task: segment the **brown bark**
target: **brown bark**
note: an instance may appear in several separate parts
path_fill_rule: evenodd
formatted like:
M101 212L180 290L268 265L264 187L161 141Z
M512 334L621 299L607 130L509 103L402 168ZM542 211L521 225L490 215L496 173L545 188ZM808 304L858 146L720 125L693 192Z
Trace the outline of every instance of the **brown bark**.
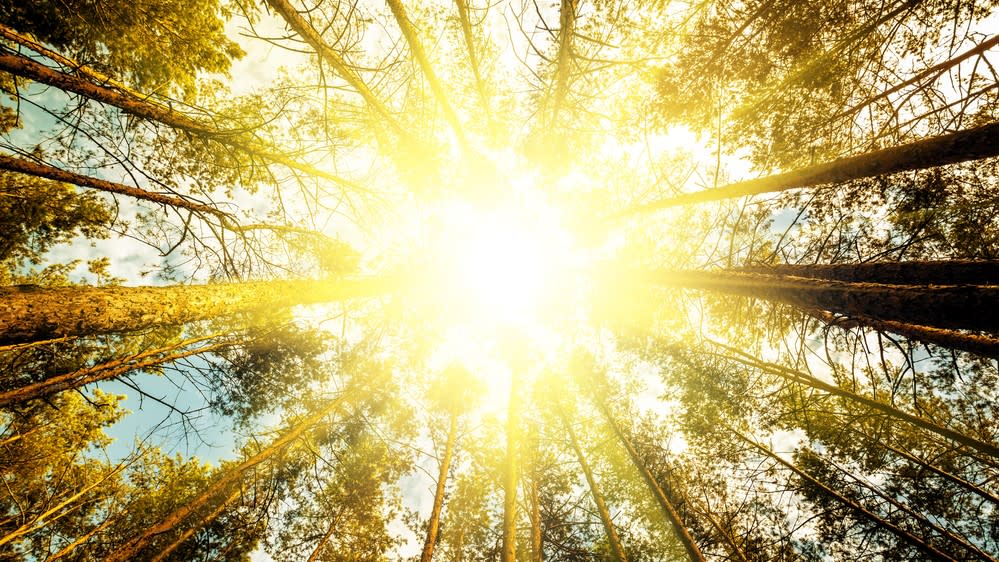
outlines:
M357 74L333 48L326 44L322 37L312 26L287 0L266 0L268 5L280 15L292 30L311 46L320 57L333 68L334 72L347 82L354 90L358 92L368 105L379 114L399 133L405 137L409 136L407 132L384 103L378 98Z
M884 321L892 321L943 328L979 330L999 330L999 286L979 285L891 285L880 283L854 283L832 280L731 271L666 271L650 272L645 277L648 282L665 286L716 291L789 304L806 310L819 309L846 315L861 315Z
M161 562L169 557L169 555L195 534L200 529L214 521L227 507L230 504L240 497L242 490L236 489L231 495L224 500L213 510L183 532L172 542L148 561L151 562Z
M947 260L941 261L870 262L862 263L757 265L737 268L737 272L834 280L848 282L865 282L898 285L999 285L999 260Z
M156 524L150 527L111 553L105 562L123 562L136 556L158 535L172 530L192 513L206 505L210 500L223 492L241 478L243 473L267 460L284 449L327 416L337 410L346 398L347 394L342 394L323 409L303 419L282 436L266 447L237 466L227 470L219 478L186 504L176 509Z
M879 527L887 530L899 538L929 555L932 559L948 562L957 562L954 558L942 552L927 542L892 523L876 515L859 503L838 493L801 469L772 452L769 448L759 444L738 432L731 430L736 437L780 464L813 486L819 489L825 494L867 519Z
M929 520L926 516L898 500L871 483L857 476L834 462L827 460L827 463L862 487L909 516L913 521L918 521L921 526L928 528L954 542L967 552L972 553L977 557L988 562L996 562L994 558L972 544L965 538Z
M333 174L296 161L248 138L242 131L221 131L211 125L207 125L167 107L110 87L95 83L85 78L51 69L25 56L0 52L0 70L116 107L128 114L153 121L230 146L250 155L299 171L314 177L326 179L353 190L364 192L368 190L357 184Z
M334 519L331 523L325 534L321 538L307 560L307 562L316 562L319 558L328 543L337 530L336 522Z
M25 342L64 336L76 336L135 331L155 326L179 324L242 312L271 309L377 295L387 292L392 284L383 279L333 279L322 281L279 281L149 287L69 287L41 288L33 285L0 287L0 344Z
M999 458L999 446L963 434L959 432L903 411L884 403L841 388L833 384L824 382L810 375L782 366L762 361L738 349L716 342L709 342L728 351L730 355L718 354L723 358L739 362L778 376L786 380L800 384L860 403L878 412L926 430L945 438L977 450L995 458Z
M603 495L600 491L578 442L575 432L564 414L560 412L560 416L569 436L571 445L586 479L593 499L595 503L611 549L612 558L619 562L627 562L627 557L618 534L613 524L610 513Z
M431 562L438 534L440 515L443 504L447 478L450 468L454 445L457 435L458 416L453 411L450 415L450 422L443 460L441 462L427 534L421 557L421 562Z
M659 504L692 562L705 562L705 558L684 523L675 507L673 502L661 487L645 464L604 403L598 401L598 406L607 420L618 439L625 448L633 463L640 473Z
M862 326L882 332L890 332L913 340L936 345L949 349L964 351L988 357L999 359L999 338L990 336L894 321L884 321L860 315L853 315L846 317L841 317L825 311L808 311L809 314L830 325L846 329Z
M614 215L611 219L622 219L633 215L649 213L667 208L783 191L791 189L846 182L853 180L986 158L999 155L999 122L963 131L934 137L895 147L870 152L800 169L736 183L639 205L633 205Z
M144 352L48 378L0 393L0 407L6 407L33 399L51 395L72 388L78 388L91 383L114 378L126 373L172 362L194 355L208 353L235 345L239 342L222 342L182 351L175 351L219 336L215 335L207 337L185 340L174 345Z
M130 197L180 209L185 209L198 213L204 213L223 218L227 217L226 213L213 206L194 202L184 198L154 192L143 189L67 171L45 164L25 159L0 154L0 169L2 169L90 188L110 193L125 195Z

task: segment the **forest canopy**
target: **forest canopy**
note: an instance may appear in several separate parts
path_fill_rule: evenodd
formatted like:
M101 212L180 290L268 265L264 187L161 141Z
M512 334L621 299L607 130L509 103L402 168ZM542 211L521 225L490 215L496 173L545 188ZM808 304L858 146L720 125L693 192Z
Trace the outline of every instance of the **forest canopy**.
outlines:
M999 2L939 0L462 0L429 2L322 0L0 0L0 478L0 560L297 561L659 561L998 560L999 556L999 115Z

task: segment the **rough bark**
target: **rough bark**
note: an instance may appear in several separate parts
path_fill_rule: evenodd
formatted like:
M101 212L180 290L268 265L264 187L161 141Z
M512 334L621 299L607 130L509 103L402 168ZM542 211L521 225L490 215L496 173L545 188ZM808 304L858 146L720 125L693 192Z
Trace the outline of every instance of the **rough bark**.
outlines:
M846 182L853 180L986 158L999 155L999 122L963 131L939 136L907 144L823 163L796 170L691 193L629 207L614 215L611 219L621 219L635 215L649 213L667 208L783 191L791 189Z
M949 349L969 352L988 357L999 359L999 338L978 334L938 328L895 321L884 321L860 315L840 316L824 311L808 311L808 313L829 325L847 329L863 326L882 332L890 332L904 337L913 340L936 345Z
M247 137L242 131L223 131L175 111L166 106L151 102L146 98L136 97L125 91L95 83L86 78L54 70L25 56L0 52L0 70L116 107L128 114L155 122L233 147L245 153L304 173L317 178L326 179L355 191L366 192L366 188L336 175L296 161Z
M564 414L560 413L562 420L570 439L570 444L574 451L585 477L602 523L611 549L612 558L619 562L627 562L627 557L616 529L613 524L610 513L605 500L595 480L591 470L581 449L574 430Z
M851 282L863 282L900 285L999 285L999 260L948 260L940 261L870 262L865 263L764 265L740 267L734 271L770 275L790 276Z
M555 74L555 83L550 125L553 129L558 127L558 116L567 94L573 56L572 51L572 40L575 33L576 16L575 12L577 0L562 0L560 10L559 44L557 58L557 68Z
M661 487L615 419L605 404L598 402L598 406L607 420L621 444L625 447L633 463L638 470L669 521L692 562L707 562L680 516L673 502Z
M328 280L247 282L242 283L148 287L65 287L43 288L32 285L0 287L0 344L34 341L63 336L77 336L136 331L159 325L173 325L249 311L272 309L378 295L386 292L392 284L383 279L332 279Z
M960 444L977 450L994 458L999 458L999 446L972 437L903 411L884 403L841 388L833 384L824 382L810 375L779 365L762 361L736 348L712 341L711 343L727 351L729 354L717 354L723 358L738 362L773 374L791 382L802 384L821 391L857 402L878 412L931 432Z
M449 430L446 443L444 456L441 462L439 472L433 505L424 546L421 557L421 562L431 562L438 535L440 515L443 504L447 478L450 468L455 441L457 436L458 418L455 413L451 413L450 418Z
M123 562L135 557L157 536L173 529L191 514L203 507L212 499L222 493L242 477L243 473L267 460L284 449L327 416L336 411L348 396L343 393L324 408L300 421L289 431L266 447L237 466L225 471L225 473L194 498L168 515L163 519L109 554L106 562Z
M825 494L865 518L869 520L880 528L887 530L905 542L921 550L933 559L948 562L957 562L954 558L942 552L924 540L908 532L894 524L878 516L857 502L840 494L793 464L776 455L773 451L736 431L732 430L733 434L739 439L762 453L767 457L773 459L805 481L819 489Z
M664 286L716 291L789 304L806 310L819 309L845 315L861 315L884 321L891 321L942 328L999 331L999 286L979 285L892 285L880 283L855 283L831 280L731 271L665 271L646 273L645 281Z

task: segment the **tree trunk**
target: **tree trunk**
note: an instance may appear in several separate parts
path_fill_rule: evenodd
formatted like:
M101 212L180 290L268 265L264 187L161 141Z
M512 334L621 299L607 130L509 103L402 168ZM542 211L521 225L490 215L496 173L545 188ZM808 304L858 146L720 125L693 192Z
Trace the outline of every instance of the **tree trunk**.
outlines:
M734 436L780 464L833 499L869 520L880 528L887 530L899 538L929 555L932 559L948 562L957 562L954 558L940 551L922 539L915 536L894 524L885 520L873 513L857 502L840 494L774 453L768 448L759 444L738 432L730 429Z
M314 177L326 179L353 190L363 192L370 191L355 183L333 174L296 161L248 137L241 131L223 131L175 111L166 106L151 102L145 97L139 98L122 91L92 82L85 78L54 70L25 56L8 53L0 53L0 70L116 107L128 114L153 121L230 146L250 155L294 169Z
M501 562L516 562L516 522L518 475L519 466L518 457L520 442L518 424L521 412L519 396L519 378L515 373L511 378L510 393L506 426L506 435L507 445L504 482L503 538L502 545Z
M335 50L326 43L321 36L312 26L287 0L266 0L268 5L278 13L292 30L296 33L343 79L360 94L367 104L386 120L394 129L404 137L408 138L409 134L388 108L371 90L357 74Z
M659 503L667 519L671 524L678 538L686 550L691 562L706 562L704 557L682 520L673 503L655 479L640 457L630 441L625 435L605 404L598 400L598 406L609 423L618 439L627 451L633 463L642 476L653 495Z
M612 219L621 219L635 215L653 212L667 208L783 191L798 188L840 183L859 179L968 161L982 159L999 155L999 122L963 131L939 136L899 146L870 152L796 170L691 193L681 194L667 199L631 206L612 216Z
M847 329L863 326L881 332L890 332L912 340L935 345L949 349L964 351L992 358L999 359L999 338L991 336L894 321L884 321L860 315L840 316L824 311L810 309L808 313L829 325Z
M78 336L135 331L155 326L180 324L248 311L264 310L384 294L392 284L383 279L340 279L320 281L275 281L222 284L127 287L66 287L42 288L32 285L0 287L0 344L27 342L63 336Z
M627 557L618 534L613 524L610 513L603 496L599 489L589 466L581 449L574 431L564 413L559 413L570 439L570 443L577 457L578 461L586 479L599 514L610 546L613 559L619 562L627 562Z
M159 522L127 542L109 555L106 562L122 562L134 558L157 536L173 529L188 516L202 507L237 481L248 470L267 460L278 452L282 451L306 432L340 407L348 395L342 394L324 408L300 421L289 431L262 450L239 465L225 471L219 478L186 504L176 509Z
M954 542L967 552L973 554L978 558L990 562L996 562L994 558L969 542L967 538L941 526L931 521L924 515L885 492L878 487L855 475L831 460L825 462L864 488L905 514L912 520L916 521L923 527L931 529L938 534Z
M665 270L645 275L646 281L663 286L716 291L789 304L805 310L819 309L846 315L860 315L882 320L944 328L979 330L999 330L999 286L977 285L892 285L880 283L853 283L831 280L731 271L701 271Z
M940 261L869 262L863 263L758 265L736 268L736 272L781 276L788 276L841 281L898 285L999 285L999 260L948 260Z
M999 506L999 498L995 495L975 484L948 472L904 450L896 448L889 444L885 443L878 443L878 446L882 446L896 455L926 469L935 474L973 493L988 501L992 502L994 506Z
M438 479L426 538L421 557L421 562L431 562L433 553L437 540L441 510L443 505L446 483L451 463L454 445L457 435L458 416L453 411L450 415L450 422L443 461L441 461Z
M186 340L170 346L148 351L59 375L9 390L0 393L0 408L37 398L48 396L67 389L78 388L91 383L114 378L126 373L168 363L194 355L212 352L239 344L237 341L219 342L184 351L174 352L179 349L218 337L217 333L211 336Z
M533 474L530 484L529 496L531 511L530 515L531 523L531 558L532 562L543 562L544 558L543 551L543 536L541 522L540 504L539 499L536 474Z
M316 562L319 558L327 544L335 533L337 529L336 521L335 520L331 522L329 527L312 552L306 562Z
M741 363L773 374L791 382L797 383L857 402L878 412L931 432L960 444L973 448L995 458L999 458L999 449L996 445L979 440L922 418L897 409L887 404L852 392L822 381L810 375L782 366L760 360L736 348L712 341L711 343L728 351L732 355L712 354L723 358Z
M169 557L169 555L195 534L200 529L214 521L230 504L240 497L242 490L237 488L232 494L221 502L217 507L179 535L176 539L150 559L149 562L161 562Z
M227 218L226 213L211 205L197 203L184 198L148 191L143 189L79 174L29 160L4 155L0 155L0 169L2 169L90 188L110 193L125 195L136 199L143 200L179 209L186 209L196 213L209 214L223 219Z
M974 47L943 62L925 69L914 76L858 103L834 115L829 121L846 116L852 115L875 102L901 90L906 87L928 78L937 76L973 56L982 54L999 44L999 35L996 35Z
M462 146L467 146L465 134L458 118L451 105L447 94L441 82L434 71L415 29L407 15L402 0L386 0L410 48L411 53L419 65L428 83L433 94L451 127Z

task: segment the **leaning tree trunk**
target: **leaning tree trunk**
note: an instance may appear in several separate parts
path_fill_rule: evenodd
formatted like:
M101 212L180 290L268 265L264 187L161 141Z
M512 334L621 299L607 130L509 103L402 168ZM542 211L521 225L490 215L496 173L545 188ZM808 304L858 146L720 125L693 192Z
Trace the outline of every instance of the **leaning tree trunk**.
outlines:
M930 138L900 146L874 151L796 170L691 193L682 194L670 198L629 207L616 214L613 218L619 220L635 215L654 212L665 208L709 202L826 184L831 184L911 170L923 169L955 163L982 159L999 155L999 122L963 131Z
M992 503L994 506L999 507L999 497L975 484L958 476L944 470L931 463L924 460L904 450L895 447L887 443L877 443L877 446L883 447L894 454L939 476L967 490Z
M931 559L947 562L957 562L954 558L942 552L921 538L878 516L859 503L839 493L821 482L798 467L782 458L766 447L734 430L729 429L735 437L759 451L765 456L774 460L823 493L873 523L877 526L890 532L900 539L929 555Z
M880 413L928 431L955 442L977 450L994 458L999 458L999 446L966 435L962 433L900 410L890 405L844 389L834 384L827 383L803 372L760 360L738 349L716 342L709 342L729 352L725 354L706 353L762 370L780 377L790 382L801 384L827 393L854 401Z
M165 560L178 548L202 528L211 523L220 516L231 503L235 501L241 496L242 490L237 488L232 494L220 502L218 506L184 531L178 537L149 560L149 562L161 562Z
M691 562L705 562L705 559L679 514L673 502L661 487L615 419L610 412L607 406L597 398L597 405L607 420L621 444L625 447L633 463L642 476L650 490L662 509L665 516L672 526L678 538L686 550Z
M968 352L999 360L999 338L991 336L950 329L944 329L890 320L879 320L861 315L839 316L822 310L808 310L807 313L828 325L846 329L865 327L881 332L890 332L912 340L935 345L949 349Z
M138 97L132 93L96 83L86 78L52 69L26 56L12 53L0 53L0 70L97 101L117 108L130 115L149 120L235 148L242 152L318 178L326 179L350 189L363 192L368 190L350 181L331 173L297 161L257 141L240 130L226 131L201 122L166 106L149 101L148 97Z
M737 268L738 272L823 279L850 282L878 283L896 285L999 285L999 260L940 260L934 261L874 262L858 263L753 265Z
M559 413L570 439L570 444L574 451L586 479L603 525L611 550L612 558L619 562L627 562L627 557L618 534L613 524L610 513L605 500L593 476L592 472L580 447L576 434L563 412Z
M772 275L724 270L715 271L661 270L644 274L645 281L663 286L715 291L784 303L806 310L819 309L841 314L867 316L878 320L893 321L942 328L981 330L999 330L999 286L983 285L897 285L881 283L848 282L781 275Z
M449 430L445 447L444 457L441 461L433 505L424 546L421 557L421 562L431 562L438 534L440 515L443 504L447 478L450 468L455 443L457 435L458 415L453 411L450 415Z
M519 420L521 413L521 407L519 397L519 377L515 374L511 378L510 393L506 426L506 437L507 445L504 480L503 532L501 562L516 562L516 520L518 476L518 454L520 446L519 429Z
M240 344L240 341L222 341L190 349L182 349L192 345L217 338L219 334L185 340L172 345L139 353L126 357L111 360L100 364L82 368L72 372L54 376L15 388L0 392L0 408L34 399L48 396L69 389L78 388L91 383L115 378L127 373L174 362L187 357L213 352Z
M43 288L32 285L0 287L0 344L27 342L64 336L80 336L140 330L155 326L180 324L248 311L270 309L376 295L386 292L390 285L385 279L333 279L323 280L278 281L150 287L68 287Z
M341 394L324 408L300 421L289 431L262 450L237 466L227 470L216 480L194 498L176 509L160 521L109 554L106 562L122 562L134 558L159 535L173 530L186 518L203 507L239 480L245 472L262 463L283 450L326 417L338 409L347 398L349 394Z

